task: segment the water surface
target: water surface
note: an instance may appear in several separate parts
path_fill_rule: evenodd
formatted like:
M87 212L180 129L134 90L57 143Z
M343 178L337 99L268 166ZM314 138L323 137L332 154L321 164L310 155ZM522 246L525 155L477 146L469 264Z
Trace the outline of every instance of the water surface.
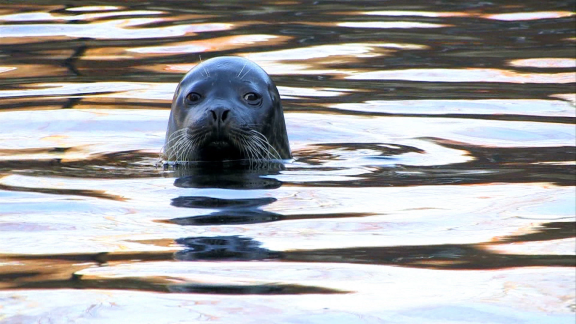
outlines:
M575 247L576 68L573 2L567 1L426 2L374 1L261 1L182 4L176 1L121 3L101 1L96 5L54 0L38 2L12 1L0 5L0 302L1 323L164 323L210 322L231 323L573 323L576 308ZM173 92L182 75L202 60L225 55L243 56L261 65L272 77L281 93L293 157L283 168L221 169L156 167L165 132Z

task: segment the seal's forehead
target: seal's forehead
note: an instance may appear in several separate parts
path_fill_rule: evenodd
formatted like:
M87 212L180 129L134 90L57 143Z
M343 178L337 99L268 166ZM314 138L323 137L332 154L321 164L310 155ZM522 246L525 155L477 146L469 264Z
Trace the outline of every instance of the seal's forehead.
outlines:
M225 76L233 78L237 78L243 81L252 81L261 80L266 82L270 79L266 72L259 66L255 63L242 57L224 56L226 57L219 57L210 59L198 65L191 70L190 73L203 75L204 77L219 76Z

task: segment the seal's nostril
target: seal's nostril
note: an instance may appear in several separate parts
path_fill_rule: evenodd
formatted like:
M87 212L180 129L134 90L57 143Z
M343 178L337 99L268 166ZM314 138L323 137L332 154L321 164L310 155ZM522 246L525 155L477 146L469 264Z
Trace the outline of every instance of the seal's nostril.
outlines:
M224 122L228 119L230 111L229 109L220 108L216 108L214 109L210 109L209 111L211 115L214 122L219 122L217 123Z

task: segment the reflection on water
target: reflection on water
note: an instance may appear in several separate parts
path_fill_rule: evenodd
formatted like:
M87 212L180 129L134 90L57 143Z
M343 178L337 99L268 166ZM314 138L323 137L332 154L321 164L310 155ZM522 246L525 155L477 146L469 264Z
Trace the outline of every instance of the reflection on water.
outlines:
M56 0L38 4L11 1L0 9L0 134L0 320L4 323L63 322L117 322L170 323L179 321L364 323L386 320L396 323L571 323L576 306L575 245L576 69L573 3L566 1L515 1L440 3L363 2L205 2L186 5L173 1L76 6ZM183 74L202 60L223 55L239 55L255 61L272 76L281 94L294 159L281 164L251 165L172 165L157 167L173 92Z

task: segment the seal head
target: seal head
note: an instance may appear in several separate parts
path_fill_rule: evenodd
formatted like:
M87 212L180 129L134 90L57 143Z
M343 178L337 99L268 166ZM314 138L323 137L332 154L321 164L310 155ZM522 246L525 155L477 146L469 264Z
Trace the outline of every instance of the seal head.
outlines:
M191 161L264 160L289 159L291 156L283 112L277 88L266 72L255 63L240 57L218 57L206 61L198 65L186 74L177 87L173 98L164 147L164 158L169 161Z

